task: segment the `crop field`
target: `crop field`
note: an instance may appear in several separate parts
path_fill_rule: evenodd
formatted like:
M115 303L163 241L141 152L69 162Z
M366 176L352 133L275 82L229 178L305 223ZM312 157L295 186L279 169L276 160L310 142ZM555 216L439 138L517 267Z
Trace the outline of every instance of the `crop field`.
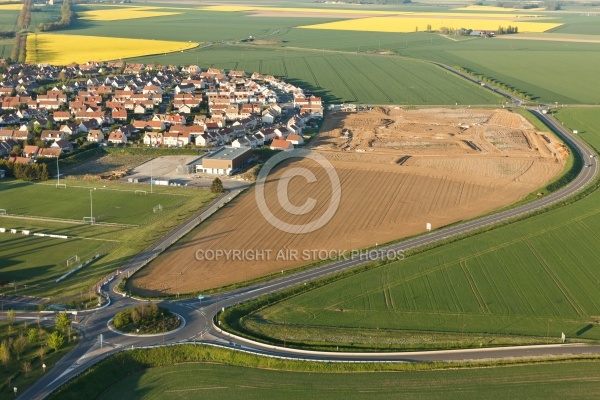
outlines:
M340 205L330 222L315 232L303 235L281 232L260 214L253 189L245 193L215 217L203 224L134 276L129 282L134 292L147 295L206 290L255 278L320 261L336 251L349 251L386 242L424 231L426 221L437 227L499 208L520 200L532 191L542 186L562 170L564 153L558 144L547 147L523 118L505 111L467 109L459 110L430 109L413 111L383 110L376 109L370 112L333 114L327 118L313 148L332 163L341 181ZM277 217L291 224L302 224L316 219L325 212L331 197L331 186L324 170L308 160L292 162L289 166L309 169L317 178L317 182L308 185L300 180L290 180L288 193L292 204L304 204L308 192L318 204L309 214L291 217L282 208L275 190L285 169L278 170L266 186L266 205ZM208 254L218 250L241 250L254 254L264 250L272 253L263 259L211 257L196 259L197 250ZM348 144L340 139L342 129L349 129L354 136ZM185 276L176 289L172 276L175 272ZM458 124L478 125L464 131ZM292 251L298 256L285 256ZM435 129L429 127L433 121Z
M400 52L412 58L429 59L451 65L459 65L530 94L537 101L551 103L557 102L574 104L581 103L595 104L600 102L600 81L594 78L596 71L595 65L600 62L599 43L558 43L542 41L514 40L474 40L470 41L428 46L408 46ZM565 71L572 71L565 75Z
M0 186L0 201L9 214L27 214L30 218L12 218L0 217L0 227L18 230L19 234L0 233L0 279L19 282L19 294L58 298L88 290L101 277L117 269L138 253L210 202L214 195L205 190L174 188L156 188L155 194L135 194L135 189L149 190L148 185L102 183L97 190L92 191L94 216L99 224L75 224L66 220L79 220L90 213L90 188L100 183L60 180L68 185L66 189L49 185L24 183L19 181L4 181ZM82 262L97 254L101 254L102 258L58 284L53 280L75 267L66 265L66 260L77 254ZM69 239L58 239L21 235L22 230L47 234L66 235ZM102 222L109 222L134 225L103 226ZM159 204L163 206L162 212L153 213L153 207ZM34 216L60 218L61 220L38 219Z
M319 51L300 51L280 49L265 49L249 46L230 46L207 49L202 51L161 56L156 56L134 59L140 62L173 62L191 65L197 61L204 66L252 71L279 76L285 80L311 90L328 102L354 102L375 104L500 104L502 99L478 86L464 81L432 65L403 59L370 55L339 54ZM341 67L344 71L343 75L339 73Z
M135 19L144 18L161 17L181 14L181 12L170 12L160 11L160 8L146 7L129 7L126 9L121 8L96 10L90 11L83 11L78 14L80 19L94 21L114 21Z
M490 333L504 335L521 335L558 338L563 331L569 340L600 338L600 299L597 288L600 283L599 254L600 238L594 228L600 224L600 195L597 191L574 204L519 222L440 247L376 269L347 278L264 309L248 317L259 325L286 324L288 338L308 327L339 327L371 330L372 343L378 329L403 332ZM558 115L569 128L579 128L582 136L596 148L600 147L600 122L595 109L563 110ZM336 339L330 335L325 341L335 343ZM326 338L328 328L319 330Z
M27 36L27 62L46 63L58 65L66 65L73 62L102 61L113 60L159 53L166 53L185 50L196 47L198 43L175 42L155 40L128 39L69 35L47 34L32 34ZM72 49L68 52L64 52L65 48Z
M127 376L100 394L99 399L130 399L133 394L139 399L197 399L200 393L210 392L210 399L228 399L237 397L243 389L244 399L310 399L319 398L340 399L380 399L395 398L428 399L442 396L448 399L489 399L554 397L589 398L595 397L600 374L597 362L580 361L571 363L531 365L461 370L414 372L390 372L324 373L292 372L214 364L184 364L153 368Z
M13 11L17 10L18 11L22 9L24 5L20 4L0 4L0 11Z
M552 23L534 22L505 19L496 19L492 18L486 19L482 15L479 19L467 18L462 18L457 15L456 17L446 16L423 16L417 17L409 16L375 17L370 18L349 20L304 26L300 27L306 29L383 32L404 33L427 30L427 26L431 25L432 29L437 30L443 27L458 29L467 26L482 30L496 30L498 27L517 26L520 32L527 33L531 33L544 32L559 27L561 23Z

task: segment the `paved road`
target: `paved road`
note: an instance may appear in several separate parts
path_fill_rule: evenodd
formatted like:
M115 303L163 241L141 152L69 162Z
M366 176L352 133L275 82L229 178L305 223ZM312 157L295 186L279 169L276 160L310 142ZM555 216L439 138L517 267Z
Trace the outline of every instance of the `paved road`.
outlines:
M265 355L312 360L337 361L446 361L475 360L510 357L527 357L552 355L600 353L600 346L566 345L517 347L506 348L394 353L342 353L310 352L270 346L231 336L212 324L214 317L221 308L229 307L235 304L359 266L373 261L356 258L349 258L246 287L200 300L163 301L159 304L182 316L186 322L185 327L175 332L156 336L121 335L110 330L106 324L118 311L141 302L115 293L114 289L123 275L103 285L103 289L110 294L111 302L109 306L92 312L80 313L76 327L83 333L79 346L29 389L19 396L24 399L42 399L53 390L97 361L115 352L126 348L178 343L194 341L224 346ZM593 181L599 169L599 163L590 148L551 117L532 110L571 145L586 165L575 179L560 190L529 203L508 210L437 230L427 234L382 247L381 251L405 251L434 243L529 214L561 201L582 190ZM152 259L217 209L238 191L220 199L200 215L190 219L121 269L128 273L136 270ZM103 337L103 348L97 343L100 333ZM20 316L36 318L38 313Z

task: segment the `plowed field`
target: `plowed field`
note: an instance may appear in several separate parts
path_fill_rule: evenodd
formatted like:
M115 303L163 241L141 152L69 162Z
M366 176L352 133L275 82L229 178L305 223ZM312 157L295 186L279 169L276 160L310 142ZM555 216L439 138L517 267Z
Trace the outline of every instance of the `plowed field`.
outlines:
M331 220L319 230L303 234L281 232L260 213L252 188L163 254L133 277L130 284L136 293L151 295L193 292L230 284L309 264L332 256L423 232L428 221L434 228L482 214L513 203L545 184L562 170L567 151L551 134L538 132L524 117L502 110L449 109L405 110L397 108L378 108L367 112L331 114L326 120L312 150L331 162L342 184L339 207ZM312 160L304 158L282 163L269 176L265 189L266 205L276 217L290 224L309 223L324 214L332 195L331 184L324 169ZM304 215L291 214L283 209L276 187L286 183L289 202L297 207L314 200L316 206ZM303 168L315 174L315 183L303 178L284 176L294 168Z

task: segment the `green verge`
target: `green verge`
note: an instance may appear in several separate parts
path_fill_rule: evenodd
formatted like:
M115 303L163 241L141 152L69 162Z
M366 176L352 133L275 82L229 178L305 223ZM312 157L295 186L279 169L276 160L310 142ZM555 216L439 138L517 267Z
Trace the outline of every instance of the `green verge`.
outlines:
M198 381L206 370L214 364L223 371L219 364L227 364L227 366L246 367L261 369L265 373L276 374L276 370L295 371L289 375L299 377L298 373L328 373L322 375L306 374L308 380L314 380L318 376L336 376L329 373L343 373L346 377L350 373L365 373L350 375L358 379L378 379L379 374L375 375L367 372L402 371L426 371L465 368L476 368L498 366L507 366L526 363L533 366L556 365L556 369L568 370L573 361L567 363L559 362L548 364L548 360L510 360L479 362L435 363L328 363L290 360L265 357L212 346L187 344L174 346L146 349L126 350L108 358L89 369L51 394L50 399L70 400L106 398L130 398L134 395L138 398L145 398L146 392L143 388L139 392L135 386L131 387L131 380L155 368L157 372L162 371L156 367L168 367L174 365L195 365L189 363L198 363L196 378L187 380L179 390L191 390L187 395L179 391L172 393L159 393L159 398L180 398L181 394L189 398L197 398L198 390L215 386L231 386L232 382L224 375L219 374L213 383L220 382L216 385L198 385ZM599 371L588 364L598 362L598 358L581 356L580 360L587 360L585 367L589 371ZM502 374L519 367L515 366L510 368L497 368L490 370L491 374ZM238 397L241 390L250 390L239 386L244 384L245 380L240 379L234 384ZM477 370L471 369L462 371L465 376L473 377ZM119 394L111 391L111 387L122 384ZM428 380L432 375L419 375ZM211 396L218 393L211 390ZM408 378L407 374L398 377ZM442 373L451 371L438 371ZM447 381L443 379L445 386ZM484 368L479 371L488 370Z

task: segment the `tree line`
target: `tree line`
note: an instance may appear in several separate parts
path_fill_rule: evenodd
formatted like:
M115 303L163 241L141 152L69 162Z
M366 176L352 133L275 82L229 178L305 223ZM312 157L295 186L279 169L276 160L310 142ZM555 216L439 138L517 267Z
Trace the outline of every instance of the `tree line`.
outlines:
M51 23L42 23L38 26L38 30L43 31L51 31L63 29L69 27L74 20L77 16L76 13L72 11L71 4L70 0L65 0L61 7L61 18L59 21Z
M13 177L26 181L39 180L47 180L50 178L47 165L44 163L24 164L11 162L7 160L0 160L0 169L6 170L6 176Z
M22 30L26 30L30 24L31 20L32 0L24 0L23 6L18 17L17 24L18 27Z

